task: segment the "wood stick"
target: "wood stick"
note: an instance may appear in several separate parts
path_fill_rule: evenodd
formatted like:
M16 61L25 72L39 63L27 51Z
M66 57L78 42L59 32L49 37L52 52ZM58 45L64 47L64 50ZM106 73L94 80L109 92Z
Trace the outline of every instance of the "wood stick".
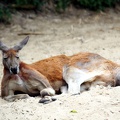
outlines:
M44 35L44 33L38 32L26 32L22 33L18 33L18 35Z
M35 9L37 7L33 5L19 5L13 4L9 6L12 8L19 9Z

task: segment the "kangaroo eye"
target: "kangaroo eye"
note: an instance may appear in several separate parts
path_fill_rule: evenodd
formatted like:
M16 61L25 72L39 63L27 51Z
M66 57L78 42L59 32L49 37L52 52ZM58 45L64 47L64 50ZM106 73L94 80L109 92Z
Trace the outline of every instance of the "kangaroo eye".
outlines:
M7 58L9 57L6 57L2 59L6 60L9 59Z
M18 58L20 57L16 56L17 59L20 59Z

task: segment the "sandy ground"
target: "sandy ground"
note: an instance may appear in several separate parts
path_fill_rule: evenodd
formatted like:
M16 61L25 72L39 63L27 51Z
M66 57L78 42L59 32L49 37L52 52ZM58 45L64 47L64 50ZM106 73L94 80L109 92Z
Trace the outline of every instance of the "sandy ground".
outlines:
M79 52L85 51L97 53L115 62L120 63L120 53L119 55L120 49L120 11L109 10L107 13L98 13L88 12L83 10L78 12L76 16L72 14L69 15L67 14L59 16L55 15L40 15L38 16L32 13L26 15L23 13L17 13L17 15L13 15L14 19L12 25L6 26L0 24L0 40L4 42L8 45L11 46L18 43L18 42L26 37L26 35L18 35L24 33L31 33L29 43L20 51L21 59L26 62L29 63L42 59L61 54L72 55ZM85 92L81 93L81 95L71 96L69 95L59 96L58 100L49 104L45 104L45 105L38 103L40 97L30 97L29 99L14 101L16 102L7 102L0 98L0 120L97 120L120 120L120 87L110 88L112 87L102 87L97 86L97 87ZM2 62L0 58L0 78L2 78ZM36 33L39 35L32 35Z

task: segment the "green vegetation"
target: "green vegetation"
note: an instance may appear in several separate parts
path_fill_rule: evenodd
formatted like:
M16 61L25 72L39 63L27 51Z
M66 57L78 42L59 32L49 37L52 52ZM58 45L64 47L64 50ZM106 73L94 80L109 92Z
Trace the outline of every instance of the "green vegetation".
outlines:
M56 10L59 11L61 9L65 11L65 10L72 2L72 0L56 0Z
M0 22L5 22L3 21L8 22L11 18L11 13L10 9L5 6L6 5L0 4Z
M88 8L92 10L103 10L107 7L111 7L115 6L116 3L120 1L118 0L79 0L77 1L81 4L80 5L86 8Z
M25 9L30 10L28 9L38 10L42 10L43 7L45 9L47 3L47 5L51 5L51 3L53 8L50 9L53 9L57 11L65 11L68 6L69 8L69 5L72 5L76 7L76 6L80 8L83 7L81 8L86 8L92 10L98 11L99 10L103 10L107 7L113 7L117 4L120 3L120 0L1 0L0 3L0 21L9 21L11 18L11 13L16 10L21 10Z
M31 9L36 10L40 10L41 7L44 6L45 2L44 1L46 0L1 0L0 3L0 22L2 22L9 23L11 19L11 14L16 10L20 10L24 9L29 10Z

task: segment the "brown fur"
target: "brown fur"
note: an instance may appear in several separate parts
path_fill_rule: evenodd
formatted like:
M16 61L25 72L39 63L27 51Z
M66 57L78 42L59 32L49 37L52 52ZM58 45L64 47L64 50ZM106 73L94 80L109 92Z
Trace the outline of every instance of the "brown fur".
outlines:
M62 73L63 71L63 66L68 63L69 59L70 58L64 55L58 55L60 56L55 56L50 58L39 61L29 65L31 66L39 72L45 76L46 76L46 77L49 81L51 85L55 90L57 92L59 91L62 86L66 85L66 83L63 79Z
M71 91L73 86L73 92L78 86L78 92L80 91L79 86L81 86L81 91L88 89L93 86L98 85L111 86L115 86L120 84L120 66L117 64L100 56L100 55L92 53L79 53L75 55L69 56L61 55L48 58L31 64L27 64L19 60L18 55L18 51L22 49L23 46L27 43L28 39L29 38L25 38L20 44L10 49L9 49L2 43L0 43L0 49L2 50L3 54L3 58L4 72L2 81L1 86L1 96L5 99L9 101L13 101L16 99L20 99L28 97L26 94L33 95L39 94L43 97L47 95L54 95L54 89L57 93L61 88L62 87L68 85L68 91L69 93L69 88L72 84L70 83L73 82L73 85L70 89ZM25 95L14 95L15 90L16 91L20 91L26 93ZM82 81L79 77L78 79L79 74L77 73L83 73L79 76L82 78L86 77L86 79ZM20 66L19 67L19 73L16 69L16 65ZM14 73L9 73L12 71ZM98 70L98 75L97 73ZM75 86L74 85L75 82Z
M111 86L115 86L116 84L116 80L115 78L116 74L115 70L120 67L119 66L119 65L111 61L104 58L97 54L91 53L80 53L70 56L61 55L53 57L36 62L30 65L33 67L38 71L44 75L45 76L46 76L49 81L51 85L56 91L60 89L61 87L61 86L65 85L65 81L63 79L63 66L66 65L70 67L71 66L73 66L80 69L85 69L89 72L96 70L104 71L104 74L103 74L99 76L94 77L92 81L89 81L82 84L83 87L85 84L89 84L89 86L96 85L96 83L99 85L99 83L101 84L101 81L103 82L102 85L106 86L110 85ZM100 82L96 82L97 81L100 81ZM58 81L58 84L54 84L57 83Z

